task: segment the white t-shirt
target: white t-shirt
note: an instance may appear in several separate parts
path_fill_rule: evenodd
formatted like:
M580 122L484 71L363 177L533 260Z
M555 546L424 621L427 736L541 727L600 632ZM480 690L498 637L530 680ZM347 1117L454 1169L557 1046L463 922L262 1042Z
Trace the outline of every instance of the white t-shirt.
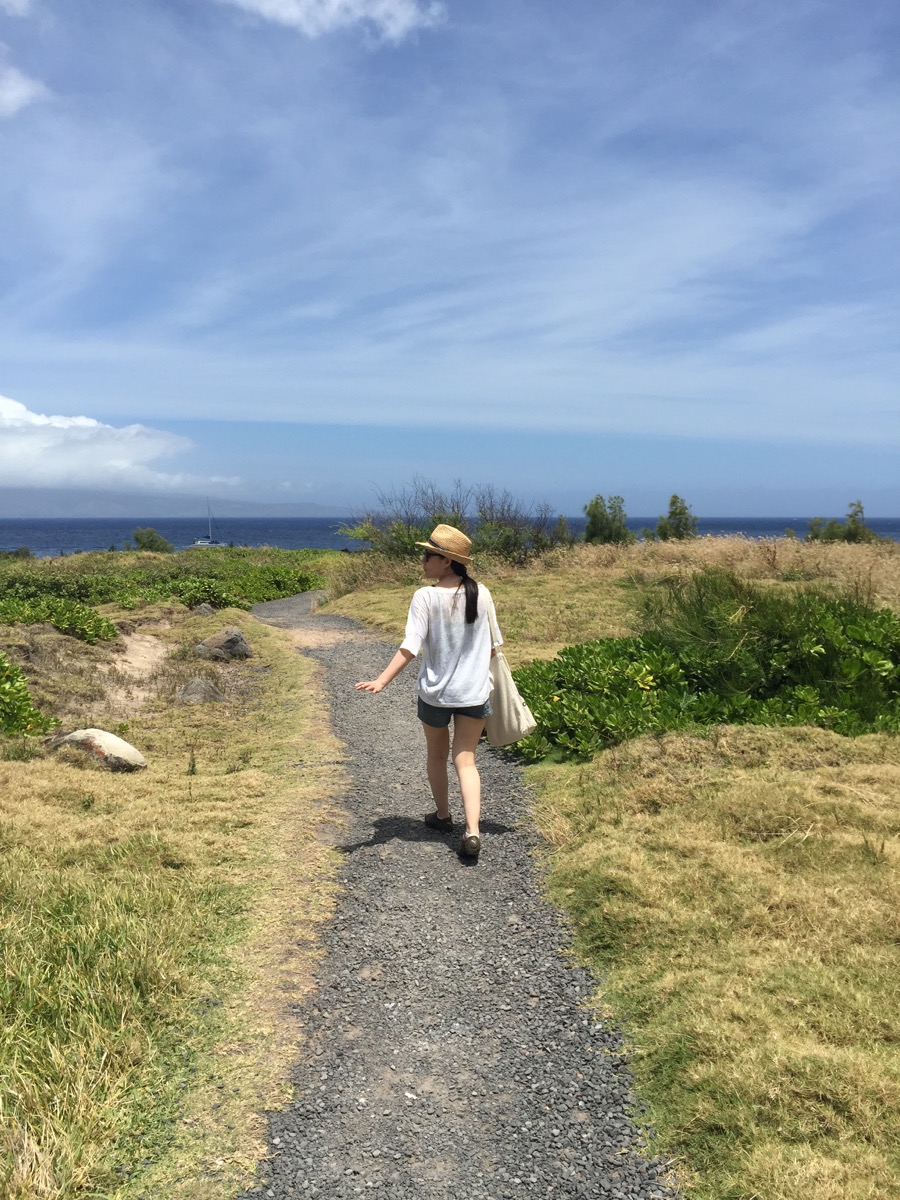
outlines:
M474 623L468 626L465 621L465 588L423 587L415 592L410 605L404 641L400 647L415 655L423 651L417 685L418 695L427 703L437 707L460 708L482 705L489 699L491 687L489 666L492 646L502 644L503 640L497 627L493 601L487 588L478 583L478 613Z

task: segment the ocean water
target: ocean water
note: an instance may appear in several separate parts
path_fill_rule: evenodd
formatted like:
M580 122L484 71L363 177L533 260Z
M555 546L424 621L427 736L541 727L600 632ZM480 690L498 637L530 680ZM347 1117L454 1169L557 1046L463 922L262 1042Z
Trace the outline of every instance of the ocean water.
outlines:
M41 557L95 550L124 549L131 540L134 529L150 526L180 550L207 533L206 522L185 518L80 518L38 519L0 519L0 551L11 551L25 546L35 555ZM225 544L301 549L359 550L361 545L338 532L343 522L340 518L221 518L213 522L213 536ZM787 528L791 528L802 538L808 527L809 518L698 518L699 535L742 535L756 539L783 536ZM866 522L878 535L900 541L900 518L874 518ZM646 527L654 528L657 517L628 519L628 526L637 532ZM570 518L570 528L576 536L584 530L585 518Z
M26 547L35 555L41 557L95 550L123 549L131 544L135 528L152 527L178 550L186 549L198 538L208 535L207 520L159 517L155 518L93 518L0 519L0 552ZM225 545L250 546L269 546L287 549L359 549L359 544L337 532L344 521L338 518L226 518L214 519L212 526L213 537Z

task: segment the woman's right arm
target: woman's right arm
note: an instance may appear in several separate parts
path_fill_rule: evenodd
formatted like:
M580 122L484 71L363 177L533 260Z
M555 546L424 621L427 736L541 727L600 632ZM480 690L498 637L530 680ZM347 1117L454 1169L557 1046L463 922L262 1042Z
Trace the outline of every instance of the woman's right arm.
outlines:
M370 692L376 694L384 689L416 656L426 636L428 627L428 605L424 594L426 589L419 589L412 598L407 619L406 634L403 642L386 668L376 680L358 682L354 690Z
M395 654L389 664L376 680L358 682L355 686L355 690L368 692L376 694L383 690L408 664L415 656L408 650L401 647Z

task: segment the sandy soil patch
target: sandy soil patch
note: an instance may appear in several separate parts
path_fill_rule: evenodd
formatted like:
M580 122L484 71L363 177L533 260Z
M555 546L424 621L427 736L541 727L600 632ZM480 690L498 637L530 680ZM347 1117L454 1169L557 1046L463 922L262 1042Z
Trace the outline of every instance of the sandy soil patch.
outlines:
M124 649L106 668L108 679L107 697L111 705L118 709L134 710L141 707L151 696L150 678L166 658L169 647L158 638L148 633L135 632L123 636Z
M158 638L149 634L136 632L124 637L125 650L119 660L119 668L133 678L144 678L151 673L161 664L167 653L167 645Z
M313 629L290 629L289 634L292 644L299 649L312 649L347 643L376 640L357 630Z

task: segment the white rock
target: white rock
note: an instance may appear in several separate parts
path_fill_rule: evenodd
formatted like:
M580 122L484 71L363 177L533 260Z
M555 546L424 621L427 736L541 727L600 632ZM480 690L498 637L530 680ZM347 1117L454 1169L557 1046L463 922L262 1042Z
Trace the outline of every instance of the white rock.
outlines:
M112 771L131 771L147 768L147 762L143 755L133 746L118 736L102 730L93 728L75 731L56 741L56 745L70 745L92 754Z

